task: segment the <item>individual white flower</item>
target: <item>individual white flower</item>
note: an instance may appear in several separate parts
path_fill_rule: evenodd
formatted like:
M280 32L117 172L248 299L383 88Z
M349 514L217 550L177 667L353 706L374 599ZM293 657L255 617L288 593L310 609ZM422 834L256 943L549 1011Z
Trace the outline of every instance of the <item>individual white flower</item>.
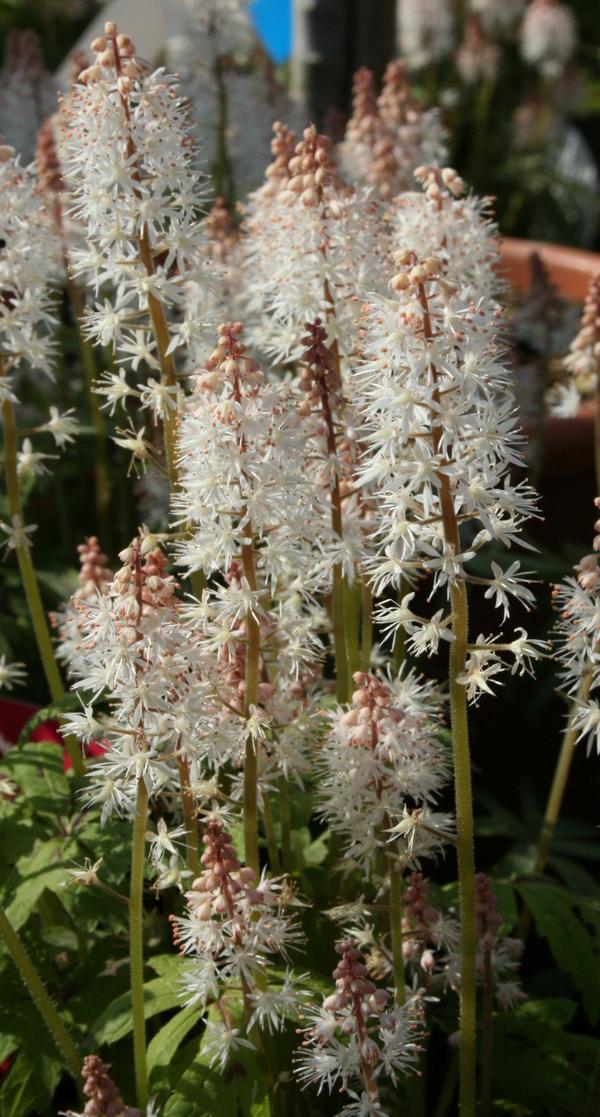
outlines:
M203 1038L202 1049L203 1055L208 1058L210 1067L217 1067L222 1074L230 1059L236 1052L244 1049L254 1051L255 1045L243 1036L238 1028L228 1027L225 1022L214 1022L207 1020L205 1024L206 1032Z
M37 476L50 473L50 471L44 463L49 460L56 460L56 455L53 455L33 450L33 446L30 438L25 438L22 443L21 448L17 453L17 472L19 476L24 476L30 474Z
M75 438L79 432L80 428L78 420L72 417L74 414L74 409L69 409L61 414L56 406L50 406L50 418L38 430L50 433L54 439L56 446L62 449L68 444L74 442Z
M159 818L157 825L157 831L146 831L145 840L150 843L150 859L155 870L160 870L167 855L180 856L177 839L186 835L186 827L178 826L169 830L164 818Z
M5 533L6 537L3 544L7 550L17 550L22 547L29 548L33 545L30 537L37 529L37 525L24 525L20 515L14 515L10 524L0 521L0 529Z
M24 664L19 662L7 663L6 657L3 653L0 657L0 690L12 690L15 685L22 685L26 678L27 673Z

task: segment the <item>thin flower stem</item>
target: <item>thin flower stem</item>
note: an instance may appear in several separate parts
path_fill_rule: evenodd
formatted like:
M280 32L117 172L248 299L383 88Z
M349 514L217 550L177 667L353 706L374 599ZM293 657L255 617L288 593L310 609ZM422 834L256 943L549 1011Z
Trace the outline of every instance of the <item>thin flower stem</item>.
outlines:
M406 986L404 964L402 923L403 909L403 885L402 872L398 860L394 855L388 855L390 883L389 902L391 939L394 978L397 1003L403 1005L406 1000Z
M477 945L476 924L474 830L467 702L466 689L458 680L465 672L468 643L468 601L466 584L458 579L451 587L452 627L449 661L449 685L455 792L460 923L460 975L459 1117L475 1117L476 1101L476 959ZM448 475L440 470L438 477L444 539L456 555L460 553L459 529ZM423 334L430 341L432 333L427 296L423 284L419 284L419 299L423 312ZM438 453L441 440L441 429L435 425L432 430L433 450ZM434 384L433 399L438 403L437 370L432 363L431 370Z
M265 832L271 869L276 875L280 873L280 861L277 841L270 802L266 791L262 798L262 809Z
M398 675L403 665L406 658L406 633L404 628L400 628L396 633L393 647L392 658L394 674ZM399 604L405 595L407 590L407 584L404 578L402 578L397 593L397 598Z
M361 584L356 578L352 585L344 578L344 611L346 651L349 682L355 672L359 670L361 654L360 645L361 599Z
M187 839L186 844L186 857L187 867L192 874L192 879L198 877L200 870L199 836L194 797L191 789L189 763L183 754L179 753L177 757L177 763L180 782L182 806Z
M360 661L360 670L366 672L370 670L373 635L372 613L373 601L372 590L366 578L362 580L361 591L361 638Z
M491 947L486 945L483 956L483 1005L482 1028L481 1069L481 1094L480 1117L491 1117L492 1109L493 1059L493 981L491 955Z
M82 1059L35 967L4 911L0 907L0 931L12 960L19 972L24 984L41 1015L63 1060L79 1087Z
M102 541L105 548L110 548L110 523L109 518L110 488L108 460L108 444L105 420L93 387L97 372L92 345L84 335L82 327L83 317L83 303L80 290L72 280L67 280L66 287L67 296L70 303L79 347L81 363L83 369L91 421L94 428L95 448L95 468L94 472L96 509Z
M245 745L244 774L244 801L243 812L245 861L259 876L257 783L258 769L257 743L249 733ZM257 705L258 701L260 658L260 628L257 619L249 612L246 619L247 637L244 700L244 716L249 719L251 707ZM251 590L255 593L257 586L254 559L253 543L248 543L242 547L242 558L244 573Z
M333 569L332 606L332 612L334 643L336 667L336 693L339 703L346 703L349 699L349 676L347 656L344 608L344 582L341 565L336 564Z
M569 776L578 738L577 730L574 724L574 717L579 703L587 700L593 679L593 669L590 665L583 675L577 695L573 704L563 739L545 811L534 864L534 873L543 874L547 863ZM531 923L531 914L528 908L524 907L521 914L517 936L525 943L529 932Z
M466 689L457 681L465 668L468 622L468 611L466 587L458 583L451 592L453 615L453 641L450 648L450 690L451 724L454 762L461 941L461 961L460 1016L461 1032L459 1058L460 1096L460 1117L475 1117L476 956L475 870L473 814Z
M145 1112L148 1100L148 1086L146 1056L146 1031L144 1009L143 909L143 897L145 850L145 835L147 826L148 806L148 792L143 778L138 778L132 848L130 894L130 976L134 1054L134 1069L137 1104L141 1111Z
M64 696L64 688L55 657L50 633L28 544L25 540L15 548L31 621L51 697L55 703ZM5 441L5 475L10 516L23 528L24 520L17 468L17 438L14 406L10 400L4 400L2 407ZM80 748L71 735L64 737L75 775L82 776L85 769ZM0 361L0 375L2 375L2 366Z
M291 874L293 867L293 857L291 837L291 818L288 785L285 776L282 775L278 780L279 800L279 808L281 827L282 867L285 874Z
M539 873L543 872L547 862L556 825L559 815L578 738L577 730L574 724L574 717L579 703L586 701L593 681L593 668L589 667L583 675L578 693L573 706L562 744L547 803L537 851L534 872Z

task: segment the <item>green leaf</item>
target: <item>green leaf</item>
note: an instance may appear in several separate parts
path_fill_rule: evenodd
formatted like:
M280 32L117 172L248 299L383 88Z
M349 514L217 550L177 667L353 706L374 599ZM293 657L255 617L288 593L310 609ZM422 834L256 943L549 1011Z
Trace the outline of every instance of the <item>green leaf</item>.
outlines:
M37 840L43 836L43 830L30 819L21 817L16 809L12 813L0 819L0 860L4 865L13 866L19 859L32 851Z
M503 1103L498 1108L503 1112L529 1114L533 1117L580 1117L589 1088L589 1083L599 1049L598 1042L589 1037L575 1034L568 1029L577 1008L575 1002L562 998L523 1002L514 1012L496 1014L494 1021L494 1060L495 1100Z
M131 993L128 991L115 999L93 1024L91 1030L97 1044L113 1044L132 1031ZM180 991L170 978L158 977L144 984L144 1017L148 1019L164 1011L168 1011L180 1004Z
M171 1018L152 1039L147 1049L147 1061L149 1076L169 1066L180 1045L192 1029L201 1018L201 1010L196 1007L186 1007Z
M50 1106L55 1089L61 1077L63 1068L59 1057L50 1040L38 1035L35 1043L30 1041L21 1048L4 1081L0 1090L0 1111L3 1117L23 1117L27 1114L45 1111Z
M586 1012L591 1022L595 1023L600 1015L600 986L597 979L598 969L600 965L600 942L597 935L592 935L583 921L576 913L577 901L569 893L555 885L535 882L517 885L518 889L535 922L539 936L546 938L556 962L563 971L569 974L581 994Z
M171 1095L164 1109L164 1117L236 1117L240 1114L250 1114L254 1117L266 1117L269 1113L266 1084L253 1055L245 1049L240 1049L222 1072L208 1067L206 1057L201 1048L198 1055L177 1082L177 1089Z
M22 749L14 749L2 760L2 768L19 787L26 798L27 804L36 812L57 816L67 812L70 805L70 786L63 769L62 749L55 743L43 741L27 743Z
M70 840L52 838L37 847L32 854L19 860L15 870L5 879L3 891L12 898L7 907L6 914L16 931L26 922L34 909L40 896L46 888L53 891L60 889L67 878L67 869L76 851L76 844Z

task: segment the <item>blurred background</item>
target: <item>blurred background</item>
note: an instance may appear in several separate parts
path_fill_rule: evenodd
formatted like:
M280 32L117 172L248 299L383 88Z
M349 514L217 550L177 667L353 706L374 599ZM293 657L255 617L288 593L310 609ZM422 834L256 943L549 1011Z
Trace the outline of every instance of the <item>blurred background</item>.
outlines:
M597 0L333 0L218 0L118 0L102 4L95 0L0 0L0 130L28 159L32 157L36 128L52 107L55 87L69 84L69 54L90 42L89 26L109 16L128 29L145 58L179 70L197 107L201 133L207 142L217 129L218 98L215 94L215 74L228 91L231 164L217 189L239 195L258 184L267 160L271 120L279 115L292 126L310 119L339 139L351 108L352 75L363 64L380 78L389 59L401 56L407 61L412 91L427 106L439 104L450 137L451 161L478 193L495 195L500 228L506 233L586 247L599 248L598 195L600 156L600 12ZM257 36L251 44L237 16L247 7ZM229 35L210 25L214 4L221 29L224 11L231 10Z

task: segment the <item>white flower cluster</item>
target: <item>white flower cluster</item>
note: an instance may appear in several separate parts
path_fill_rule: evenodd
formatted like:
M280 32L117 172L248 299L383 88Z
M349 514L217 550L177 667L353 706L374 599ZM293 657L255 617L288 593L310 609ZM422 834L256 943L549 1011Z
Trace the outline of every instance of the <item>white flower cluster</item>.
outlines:
M563 362L566 378L548 391L548 399L552 412L558 417L569 418L576 414L584 398L595 397L600 380L600 273L590 280L583 307L579 329L570 345L569 352Z
M344 177L356 185L372 185L382 198L388 199L411 186L414 169L424 164L443 164L447 155L445 133L437 109L424 110L418 99L411 94L404 61L398 60L389 63L384 75L381 95L376 98L373 73L366 68L359 69L353 78L353 111L348 123L344 139L336 151Z
M528 608L534 599L517 562L506 571L496 563L489 578L469 573L468 564L491 540L509 546L517 542L522 525L535 510L535 495L527 482L512 482L510 469L522 463L519 432L508 370L504 367L498 331L499 307L456 273L448 280L442 255L427 255L405 248L395 255L400 269L390 282L393 295L372 297L364 316L363 364L356 376L367 432L368 451L360 470L360 484L367 487L376 513L375 550L363 563L377 594L391 585L397 589L425 569L432 577L432 592L440 588L450 595L454 586L469 581L483 585L506 616L509 598L517 598ZM524 670L541 653L521 628L511 641L479 638L471 650L462 680L473 700L502 667L504 653L512 657L513 669ZM399 604L383 604L377 614L392 633L401 627L410 633L413 651L435 653L441 640L453 639L442 608L430 620L413 613L410 594ZM445 171L441 177L453 191L457 186L455 172ZM485 221L481 233L488 238Z
M66 728L85 743L100 739L108 750L90 770L89 801L100 805L103 823L115 810L119 815L132 816L138 779L143 778L151 796L179 788L178 757L184 757L191 765L193 781L199 779L196 741L214 730L207 701L208 687L201 674L201 650L180 618L181 604L175 596L175 580L165 573L167 559L150 537L136 538L120 555L123 565L108 584L95 548L87 544L84 567L95 565L90 572L94 587L85 584L71 602L62 652L70 656L69 667L77 681L75 687L91 695L90 705L66 718ZM96 714L95 705L106 695L110 709L107 715Z
M56 347L53 335L57 324L52 297L52 285L60 279L62 260L61 247L39 191L34 167L22 168L12 148L0 146L0 195L11 201L0 209L0 242L3 246L0 255L0 353L3 365L3 379L0 383L0 394L16 402L7 376L14 370L20 367L39 370L51 376Z
M176 407L177 387L161 378L161 363L179 348L187 346L203 327L186 313L185 282L202 282L204 235L200 219L207 196L206 180L196 165L194 143L186 104L178 93L176 79L159 70L151 75L137 58L130 38L118 34L114 23L106 23L106 35L94 41L95 62L81 73L62 118L64 171L72 196L72 214L86 229L86 243L71 253L74 276L84 278L98 297L94 308L86 312L85 331L96 344L113 347L121 367L119 375L107 374L101 390L110 406L136 395L140 405L162 418ZM127 384L125 369L136 373L140 365L155 374L134 389Z
M452 819L435 812L432 807L449 778L449 760L446 749L439 736L441 697L430 684L420 681L411 671L391 682L373 675L359 672L354 675L355 688L349 710L339 708L332 716L332 727L324 742L318 759L320 812L330 827L345 837L344 868L350 871L359 865L367 875L381 875L381 861L385 852L399 859L403 867L418 864L422 857L436 855L453 831Z
M207 162L212 169L217 189L226 191L230 199L241 196L259 186L268 156L271 126L278 119L285 119L293 126L305 124L304 116L277 80L272 63L255 32L247 0L171 0L167 5L167 32L166 53L168 66L181 77L182 87L190 99L201 131Z
M443 0L397 0L398 48L399 54L406 59L409 68L414 70L421 69L444 58L452 51L454 43L454 22L452 5Z
M172 919L175 942L183 955L194 959L185 969L183 985L187 1005L199 1005L204 1010L209 1002L220 998L226 990L232 988L242 993L252 1012L246 1028L249 1034L256 1023L261 1029L280 1030L286 1018L293 1014L302 993L294 988L292 975L289 969L279 989L266 987L265 973L267 964L281 957L287 960L290 950L301 941L301 935L286 909L284 887L278 880L257 879L254 871L240 863L233 848L231 836L218 818L208 818L203 841L205 846L201 859L204 869L186 894L188 912L185 916ZM228 1045L217 1043L218 1035L211 1040L215 1051L210 1065L220 1064L222 1070L229 1054Z
M242 324L220 325L218 343L204 369L198 375L181 424L179 441L181 489L172 498L178 522L190 526L186 538L177 547L181 564L189 571L226 572L255 538L255 572L262 587L275 587L279 581L301 584L305 592L315 588L324 562L322 534L325 522L318 496L306 475L305 433L292 401L282 384L267 382L241 342ZM244 569L243 589L235 611L261 611L260 592L248 581L248 569Z
M415 1067L419 1052L420 1016L418 1003L412 1002L400 1007L387 990L378 987L368 978L363 956L350 940L343 940L335 946L341 959L333 972L337 991L324 999L321 1007L316 1007L307 1014L306 1038L297 1059L297 1077L303 1085L315 1084L330 1091L339 1090L351 1100L340 1112L341 1117L387 1117L379 1100L378 1083L386 1078L395 1086L399 1077Z
M244 225L241 266L248 280L241 301L251 343L277 363L297 361L301 354L300 339L306 323L319 318L327 325L329 341L336 345L343 361L356 349L360 302L366 290L380 287L384 273L383 262L387 241L381 223L381 209L374 196L342 186L336 176L328 137L318 135L313 125L306 129L284 169L285 152L281 151L266 192L263 188L250 198Z
M567 578L554 588L554 601L560 615L555 627L555 656L561 665L561 680L566 692L573 702L572 723L579 740L586 740L589 752L594 746L600 754L600 641L600 519L595 524L594 553L584 556L575 568L576 576ZM600 498L595 498L596 509L600 510Z
M521 51L524 59L537 68L548 78L557 78L562 72L574 53L577 43L577 29L574 15L570 7L557 0L530 0L521 27Z

